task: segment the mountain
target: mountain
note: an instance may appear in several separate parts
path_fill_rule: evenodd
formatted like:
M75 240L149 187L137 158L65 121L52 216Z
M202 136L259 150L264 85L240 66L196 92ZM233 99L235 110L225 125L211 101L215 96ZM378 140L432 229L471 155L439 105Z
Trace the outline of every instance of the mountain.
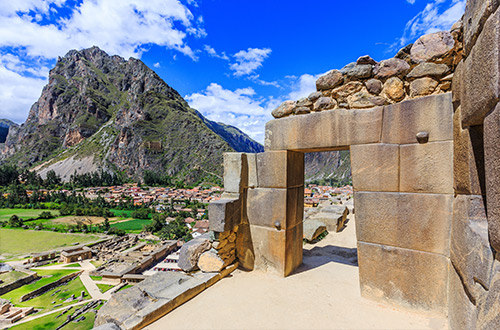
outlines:
M331 151L325 152L305 153L305 182L312 182L332 185L336 184L341 185L351 184L350 152L346 150L341 151Z
M49 75L49 82L44 88L38 101L31 107L28 118L21 126L11 129L0 155L0 162L13 164L23 167L33 167L42 175L52 169L66 179L76 171L80 173L91 172L100 169L121 173L136 180L141 179L145 170L165 174L190 183L214 174L222 175L223 152L233 151L244 152L263 152L263 147L236 128L208 120L197 111L191 108L183 98L140 60L132 58L126 60L118 56L110 56L96 46L82 51L72 50L59 59Z
M5 143L10 127L17 127L17 124L7 119L0 119L0 144Z

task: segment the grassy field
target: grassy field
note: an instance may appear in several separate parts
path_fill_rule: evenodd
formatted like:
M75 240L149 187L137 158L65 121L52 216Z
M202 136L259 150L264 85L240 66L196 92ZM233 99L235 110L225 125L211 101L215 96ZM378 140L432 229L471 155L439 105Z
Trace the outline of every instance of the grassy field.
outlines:
M91 274L90 278L94 281L101 281L103 277L101 276L92 276Z
M46 251L70 245L74 243L85 243L99 240L101 238L95 235L75 234L69 234L46 231L39 231L16 229L10 229L0 228L0 256L1 256L5 259L33 253Z
M100 283L96 284L100 291L103 293L107 292L109 290L115 286L113 285L105 284L101 284Z
M73 295L77 298L80 297L82 291L85 291L86 295L84 299L88 299L90 298L88 293L80 279L81 278L77 278L62 286L53 289L41 295L27 301L20 303L16 303L16 306L21 307L34 307L45 312L71 305L77 302L77 300L65 303L64 301L69 298ZM60 304L61 306L54 307ZM55 292L59 290L59 292ZM51 302L55 302L54 304Z
M20 325L14 326L9 329L16 330L51 330L55 329L59 326L65 322L67 314L58 318L56 318L60 313L54 313ZM88 330L92 329L95 321L95 312L90 312L82 314L86 319L82 321L77 323L72 322L67 325L62 329L67 330ZM68 313L70 314L75 311L73 310Z
M113 224L110 226L122 229L128 232L138 232L142 231L144 225L150 224L153 221L149 220L143 220L135 219L137 220L132 220Z
M3 274L0 274L0 279L2 282L1 286L2 285L7 284L15 281L23 277L27 276L27 274L22 272L15 271L11 271Z
M134 211L128 210L124 210L110 209L111 213L112 211L116 217L127 218L131 218L131 213Z
M72 263L74 264L69 264L62 267L72 267L70 268L82 267L81 264L77 263Z
M7 208L5 209L0 209L0 221L8 221L9 219L12 215L16 215L22 219L35 218L39 216L39 214L45 211L51 212L55 217L59 216L59 212L58 210L36 209L13 209Z
M9 300L15 304L19 303L20 297L41 287L47 284L54 282L64 276L73 273L78 270L35 270L41 276L47 276L40 279L35 282L25 285L19 288L9 292L1 296L0 298Z

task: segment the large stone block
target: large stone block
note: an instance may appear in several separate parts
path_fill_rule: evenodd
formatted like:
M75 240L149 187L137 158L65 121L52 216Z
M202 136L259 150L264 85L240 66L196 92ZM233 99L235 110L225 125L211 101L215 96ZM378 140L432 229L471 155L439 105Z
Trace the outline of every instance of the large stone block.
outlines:
M402 145L400 148L400 191L407 192L445 193L449 194L453 193L453 141L437 142L423 144L418 144Z
M266 132L265 145L266 151L275 150L297 150L306 152L315 151L341 149L351 145L373 143L379 143L382 125L382 119L383 107L374 108L361 110L350 110L338 109L319 112L301 116L293 116L276 120L269 121L266 125Z
M242 211L241 198L236 198L230 199L223 198L216 201L209 202L208 209L209 224L210 230L217 232L221 232L228 231L232 230L234 226L240 224L242 216L241 209Z
M485 23L488 18L496 9L500 3L498 0L468 0L467 2L463 20L463 39L465 56L469 54L482 30Z
M477 329L492 330L500 329L500 262L497 257L494 263L492 271L492 277L488 292L483 294L483 298L481 300L478 305L479 312L477 318Z
M302 238L303 234L301 225L299 225L287 230L279 230L256 226L250 226L251 234L253 241L255 256L255 269L257 270L275 273L281 276L287 276L292 273L294 269L302 263Z
M371 299L390 303L414 309L432 311L443 314L447 312L447 296L449 260L442 255L362 242L358 242L358 254L359 272L362 296Z
M244 269L250 271L254 269L255 257L252 239L250 228L250 225L245 223L246 224L240 224L238 228L236 242L236 255L240 265Z
M303 216L303 187L284 189L272 188L257 188L248 190L247 205L247 215L249 224L251 225L282 229L290 228L302 222Z
M486 118L484 124L484 150L485 164L486 186L487 199L488 221L489 234L491 243L495 250L500 253L500 146L500 103Z
M304 154L299 152L287 151L269 151L267 152L256 154L258 186L260 188L288 188L302 186L304 185Z
M224 191L231 193L241 193L248 185L248 165L245 153L224 153Z
M490 245L488 237L488 227L483 197L481 196L459 195L454 199L453 208L453 217L450 250L450 256L452 264L460 276L466 289L474 303L479 300L483 288L489 288L494 258L493 251Z
M247 158L248 170L248 187L250 188L254 188L258 187L257 166L257 154L252 154L248 153L249 154L246 154Z
M452 195L436 194L416 194L357 192L355 196L356 222L356 232L358 241L387 245L416 250L436 253L449 256L449 241L452 216L452 205L453 199Z
M356 191L399 191L399 145L389 144L368 144L366 145L355 145L350 147L351 166L353 186Z
M486 115L498 102L500 86L500 59L499 55L500 39L500 10L497 9L495 13L490 16L484 25L484 27L469 55L464 62L464 74L462 82L463 95L461 101L463 126L481 125Z
M477 308L469 299L459 276L453 267L450 267L448 298L448 318L450 329L464 329L471 330L476 329L477 315Z
M458 107L454 114L454 189L456 194L464 194L485 195L484 161L483 132L483 126L471 126L462 130L461 123L461 107Z
M416 135L420 132L429 132L429 142L451 140L453 139L453 108L451 98L451 93L447 93L414 99L391 105L385 107L384 112L382 139L382 143L399 144L404 144L417 143Z

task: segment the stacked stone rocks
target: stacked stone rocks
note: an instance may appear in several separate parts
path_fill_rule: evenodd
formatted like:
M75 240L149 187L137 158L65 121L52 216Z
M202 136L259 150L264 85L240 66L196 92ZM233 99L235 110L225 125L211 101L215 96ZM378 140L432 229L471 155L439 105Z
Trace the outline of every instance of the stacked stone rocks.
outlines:
M422 36L416 42L401 49L394 58L377 62L369 56L362 56L355 62L349 64L340 70L333 70L318 78L316 85L317 91L297 101L286 101L273 111L272 115L277 118L335 109L362 109L391 104L418 97L449 92L451 87L454 70L462 58L462 22L458 21L450 31L443 31Z

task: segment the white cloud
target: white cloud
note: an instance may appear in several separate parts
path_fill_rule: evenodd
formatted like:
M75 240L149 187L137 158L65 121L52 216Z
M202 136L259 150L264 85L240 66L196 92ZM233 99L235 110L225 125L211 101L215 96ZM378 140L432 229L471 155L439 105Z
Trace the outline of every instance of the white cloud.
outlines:
M235 76L241 76L253 74L257 69L261 67L264 60L269 56L272 51L270 48L265 48L261 49L257 48L248 48L248 50L242 50L233 55L236 61L230 65L230 69L233 71Z
M433 0L426 5L425 8L407 23L403 35L395 46L400 47L404 46L422 35L439 31L449 30L453 24L461 18L465 10L466 0Z
M140 57L149 45L156 45L175 50L196 60L196 55L186 42L188 37L204 37L206 33L202 26L204 20L200 17L195 18L189 9L178 0L119 0L84 0L74 7L62 10L61 6L65 4L67 0L0 0L0 67L3 79L1 84L10 86L9 92L0 93L1 115L6 116L15 113L15 118L26 118L29 107L39 96L42 84L48 72L48 68L58 56L62 56L71 49L84 49L95 45L111 54L117 54L126 58L131 56ZM12 98L6 99L14 96L19 99L19 106ZM190 5L196 6L196 1L189 0ZM34 90L33 86L40 86L39 90ZM24 89L23 83L30 87Z
M160 68L161 66L162 65L158 62L157 62L152 65L156 68Z
M271 112L280 102L273 99L260 98L256 96L256 92L251 88L247 88L237 89L233 91L225 89L220 85L212 82L205 90L199 93L194 93L185 97L191 107L198 110L205 116L211 120L235 126L239 128L251 137L257 141L263 143L264 137L264 127L266 122L272 119Z
M416 0L406 0L408 3L413 4L414 4Z
M228 62L229 58L225 52L220 53L220 54L216 52L214 48L208 45L204 45L204 49L211 57L215 57L220 59L227 60Z
M315 75L308 74L304 74L299 77L297 82L295 82L293 89L288 95L289 99L293 100L297 100L301 98L306 97L311 93L316 91L316 81L321 74ZM290 76L293 80L298 78L294 76Z

